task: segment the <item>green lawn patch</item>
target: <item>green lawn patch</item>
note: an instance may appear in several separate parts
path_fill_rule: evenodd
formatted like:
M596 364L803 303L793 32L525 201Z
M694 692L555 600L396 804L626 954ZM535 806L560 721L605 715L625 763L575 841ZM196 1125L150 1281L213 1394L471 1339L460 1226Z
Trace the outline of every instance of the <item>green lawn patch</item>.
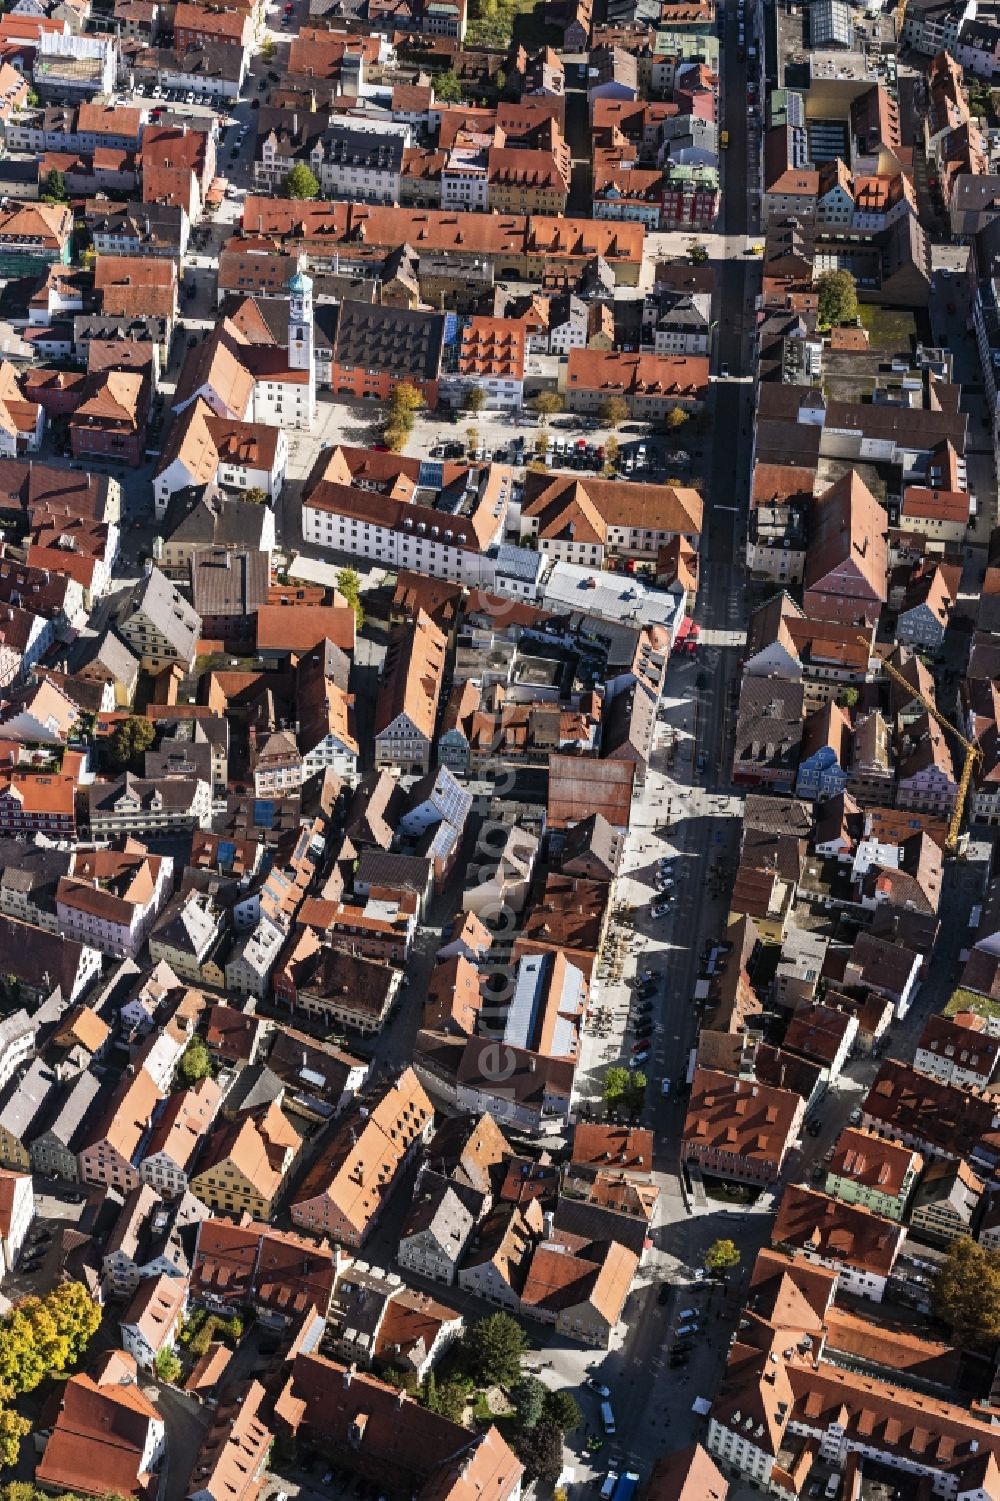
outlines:
M986 1019L1000 1019L1000 1003L967 989L959 987L953 993L943 1012L944 1017L953 1017L961 1011L969 1011Z
M916 320L910 311L862 303L859 309L860 320L868 333L872 348L898 352L910 349L917 335Z
M560 41L558 31L544 22L544 6L533 0L472 0L464 45L468 48L496 48L506 51L513 37L530 50Z

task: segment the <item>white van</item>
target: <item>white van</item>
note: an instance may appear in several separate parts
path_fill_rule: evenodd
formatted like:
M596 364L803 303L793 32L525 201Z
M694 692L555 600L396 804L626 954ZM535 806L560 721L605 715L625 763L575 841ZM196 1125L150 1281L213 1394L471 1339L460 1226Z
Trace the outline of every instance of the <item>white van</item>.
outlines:
M616 1425L613 1410L610 1403L606 1401L601 1403L600 1409L602 1422L606 1435L613 1436L616 1432Z
M833 1501L833 1498L837 1496L840 1488L841 1476L839 1472L834 1471L828 1479L824 1493L825 1501Z
M601 1487L600 1492L601 1501L610 1501L613 1495L618 1482L618 1475L613 1471L608 1473Z

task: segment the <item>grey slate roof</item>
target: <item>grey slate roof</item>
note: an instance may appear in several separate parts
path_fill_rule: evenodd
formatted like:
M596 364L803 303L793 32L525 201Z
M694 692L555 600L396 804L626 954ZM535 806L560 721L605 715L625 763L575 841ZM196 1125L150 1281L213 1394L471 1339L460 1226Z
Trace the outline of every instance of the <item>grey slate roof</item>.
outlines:
M75 1079L62 1099L55 1115L43 1129L44 1134L51 1134L70 1151L75 1151L82 1142L82 1129L93 1117L93 1113L98 1107L96 1102L102 1091L101 1081L92 1073L84 1072Z
M264 1063L254 1063L241 1069L226 1094L222 1103L223 1114L233 1114L247 1112L281 1099L285 1088L283 1080Z
M377 886L403 888L422 895L427 888L432 868L429 860L417 856L387 852L376 848L363 850L355 874L355 884L360 887Z
M415 1188L411 1205L399 1241L429 1232L444 1251L457 1260L467 1238L483 1209L485 1199L476 1190L454 1182L445 1176L431 1170L422 1173Z
M35 1059L23 1074L10 1080L0 1096L0 1130L6 1131L16 1140L25 1145L33 1126L42 1119L47 1108L59 1089L59 1083L53 1069L40 1059Z
M192 557L190 563L191 594L194 607L200 615L228 615L246 617L256 613L259 607L267 601L270 576L268 556L258 550L219 547L199 550Z
M164 538L175 543L193 546L242 547L259 550L264 538L264 528L267 512L266 508L248 502L217 497L211 501L185 493L178 493L171 498L164 520L162 533Z
M200 631L200 620L188 603L160 569L154 566L135 586L123 612L122 620L126 622L139 612L162 634L180 659L187 660L193 655Z

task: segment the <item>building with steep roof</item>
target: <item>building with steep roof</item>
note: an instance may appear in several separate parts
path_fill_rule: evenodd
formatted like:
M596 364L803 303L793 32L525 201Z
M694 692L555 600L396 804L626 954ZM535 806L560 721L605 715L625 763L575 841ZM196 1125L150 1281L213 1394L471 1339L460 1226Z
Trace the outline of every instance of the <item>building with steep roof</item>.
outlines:
M660 548L680 536L696 549L699 545L703 519L703 502L697 491L685 487L639 484L566 475L533 474L528 472L521 515L521 536L534 538L539 550L559 561L600 568L609 556L656 558Z
M118 617L118 629L145 669L154 672L176 664L188 672L192 666L201 629L201 619L160 570L154 565L134 587Z
M175 1343L179 1325L186 1313L188 1290L187 1278L162 1275L142 1282L122 1316L119 1325L123 1349L133 1357L139 1368L151 1372L155 1370L155 1363L161 1352L171 1350Z
M803 1186L788 1184L784 1190L772 1230L772 1244L799 1251L806 1260L838 1272L838 1286L846 1291L875 1302L882 1302L886 1285L906 1237L906 1230L895 1221L883 1218L862 1207L833 1199Z
M218 1407L194 1463L188 1482L186 1501L256 1501L264 1486L265 1470L275 1436L261 1418L261 1410L266 1401L266 1391L258 1381L251 1381L245 1390L231 1396Z
M736 1181L767 1185L776 1183L786 1157L800 1131L805 1112L805 1101L795 1092L701 1067L695 1071L681 1138L682 1158L698 1165L702 1171Z
M476 1435L440 1415L432 1414L402 1393L368 1375L309 1354L297 1353L274 1407L278 1433L349 1457L352 1466L389 1496L412 1495L419 1501L468 1501L487 1493L496 1501L519 1501L523 1469L494 1427Z
M83 1373L72 1376L58 1392L58 1409L35 1472L35 1483L44 1490L98 1497L111 1493L143 1501L156 1491L159 1470L165 1456L165 1425L162 1416L137 1384L135 1360L123 1353L117 1363L123 1374L117 1379L111 1369L95 1379Z
M228 1218L206 1217L198 1228L191 1269L191 1298L213 1312L229 1314L250 1303L263 1323L280 1327L298 1320L313 1309L325 1318L340 1263L340 1252L326 1241L282 1231L242 1216L237 1223Z
M377 703L374 729L376 765L425 774L430 768L432 746L445 663L445 637L421 610L412 624L397 627L390 635Z
M853 469L815 499L810 521L811 533L806 553L803 606L806 614L812 618L838 621L848 624L876 625L887 598L887 514Z
M401 1172L432 1130L434 1110L413 1069L409 1068L364 1110L350 1111L298 1187L291 1209L292 1222L305 1229L334 1236L339 1241L359 1248L373 1229Z
M156 1106L162 1096L151 1076L141 1068L134 1073L125 1075L106 1103L104 1111L90 1127L86 1141L79 1151L80 1180L127 1192L139 1186L138 1164Z
M446 1285L454 1283L460 1263L486 1201L483 1195L434 1171L422 1170L415 1185L412 1203L398 1243L396 1259L401 1267Z
M616 1242L590 1242L558 1229L534 1248L520 1298L519 1311L523 1317L554 1325L558 1334L596 1348L608 1349L621 1318L640 1260L634 1251Z
M833 1155L827 1166L824 1184L826 1193L845 1202L859 1205L883 1217L901 1222L905 1217L909 1200L923 1167L923 1157L911 1148L861 1129L845 1128L836 1142Z
M198 396L171 427L165 449L157 465L153 480L156 517L163 518L173 494L195 487L218 486L237 492L260 488L272 502L280 493L287 467L288 454L287 435L282 427L217 415L207 401Z
M233 1215L245 1213L259 1219L268 1219L300 1149L301 1138L276 1102L272 1102L219 1127L207 1137L191 1181L191 1193L217 1211Z

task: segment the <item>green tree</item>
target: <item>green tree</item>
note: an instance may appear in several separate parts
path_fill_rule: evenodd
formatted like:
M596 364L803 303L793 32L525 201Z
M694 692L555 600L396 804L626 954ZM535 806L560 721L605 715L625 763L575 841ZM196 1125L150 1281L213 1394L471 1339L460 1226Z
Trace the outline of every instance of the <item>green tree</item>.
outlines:
M158 1379L163 1382L172 1385L177 1383L182 1373L183 1368L180 1360L172 1349L164 1348L158 1354L155 1360L155 1369Z
M579 1427L583 1421L583 1415L577 1402L567 1390L561 1389L546 1392L543 1415L544 1421L552 1425L565 1434Z
M531 1374L520 1376L511 1389L509 1395L515 1410L517 1426L522 1430L533 1429L542 1418L545 1408L547 1389L537 1377Z
M740 1253L733 1240L726 1238L718 1238L708 1248L703 1259L705 1268L714 1275L725 1276L740 1264Z
M440 73L434 81L434 94L437 101L448 103L460 103L462 98L462 88L460 80L452 68Z
M665 420L665 426L670 430L677 430L689 421L689 414L681 408L675 407L670 410L666 415Z
M437 1411L443 1416L456 1423L463 1422L470 1390L467 1382L455 1378L441 1384L437 1394L438 1406Z
M533 409L544 422L548 417L561 412L564 407L563 397L556 391L542 391L531 397L531 404Z
M47 203L59 204L68 202L69 197L64 173L57 169L52 169L47 175L45 182L45 188L40 200Z
M692 241L688 247L688 255L693 264L697 265L701 265L707 262L709 255L707 247L701 242Z
M295 164L286 175L284 182L285 195L290 199L301 200L315 199L319 196L320 188L319 182L315 175L305 163L300 162Z
M1000 1251L984 1248L967 1236L962 1236L951 1243L943 1265L933 1284L934 1312L951 1328L953 1336L959 1343L979 1348L992 1348L1000 1338Z
M605 445L605 452L604 459L605 469L608 474L613 473L616 467L620 449L619 440L612 434L607 439Z
M432 1368L428 1373L424 1381L422 1395L423 1404L431 1413L439 1413L441 1409L437 1391L436 1375Z
M346 603L354 609L357 630L361 630L364 624L364 610L360 595L360 576L354 568L344 568L338 572L337 588Z
M386 447L390 452L397 453L403 449L410 434L411 428L394 421L389 421L384 427L382 437Z
M493 79L494 85L498 95L502 95L507 85L507 74L501 67L495 74Z
M859 310L855 278L847 270L831 270L821 274L816 283L818 294L818 324L822 329L856 322Z
M63 1367L76 1365L82 1358L101 1321L101 1310L82 1283L68 1280L55 1288L43 1302L55 1325L60 1344L65 1344L67 1352L63 1360Z
M212 1061L206 1045L202 1039L193 1036L188 1043L177 1064L177 1076L180 1083L186 1087L193 1085L212 1073Z
M514 1446L519 1458L525 1467L527 1481L537 1480L544 1486L553 1486L563 1468L563 1448L562 1435L556 1426L542 1421L535 1428L515 1434Z
M263 505L267 504L268 498L266 491L261 487L255 486L247 490L243 495L243 499L249 503L257 505Z
M19 1458L21 1441L32 1428L29 1420L20 1416L16 1411L10 1408L0 1408L0 1466L7 1469L15 1467Z
M644 1103L648 1084L648 1076L640 1070L630 1073L629 1085L627 1091L627 1100L628 1108L634 1112L640 1110Z
M260 52L262 60L266 63L270 63L274 58L276 49L273 38L269 35L266 35L261 45Z
M629 1091L631 1080L629 1070L619 1066L613 1066L608 1069L605 1075L603 1093L606 1104L612 1105L621 1101Z
M0 1393L6 1399L34 1390L46 1373L44 1358L39 1349L27 1310L20 1303L0 1324Z
M155 728L151 721L140 715L130 715L127 719L119 721L112 733L108 743L109 756L114 764L120 767L126 767L132 765L144 751L152 745L155 738Z
M389 411L394 415L405 413L414 414L424 406L424 398L418 387L411 382L401 381L395 384L390 394L388 401Z
M838 694L838 702L842 707L851 708L855 707L859 700L859 692L857 688L853 687L844 687Z
M6 1399L34 1390L46 1375L59 1375L80 1360L100 1322L100 1309L80 1282L65 1282L45 1298L31 1297L21 1300L0 1323L0 1396Z
M610 397L602 401L598 410L598 414L603 424L612 429L617 428L629 414L628 405L622 397Z
M486 404L486 394L479 385L472 385L466 389L463 399L463 409L469 412L478 413L482 411Z
M526 1337L522 1328L509 1314L499 1312L478 1320L466 1333L463 1343L468 1364L474 1378L481 1386L498 1385L508 1390L513 1387L520 1374L522 1357L527 1345Z

